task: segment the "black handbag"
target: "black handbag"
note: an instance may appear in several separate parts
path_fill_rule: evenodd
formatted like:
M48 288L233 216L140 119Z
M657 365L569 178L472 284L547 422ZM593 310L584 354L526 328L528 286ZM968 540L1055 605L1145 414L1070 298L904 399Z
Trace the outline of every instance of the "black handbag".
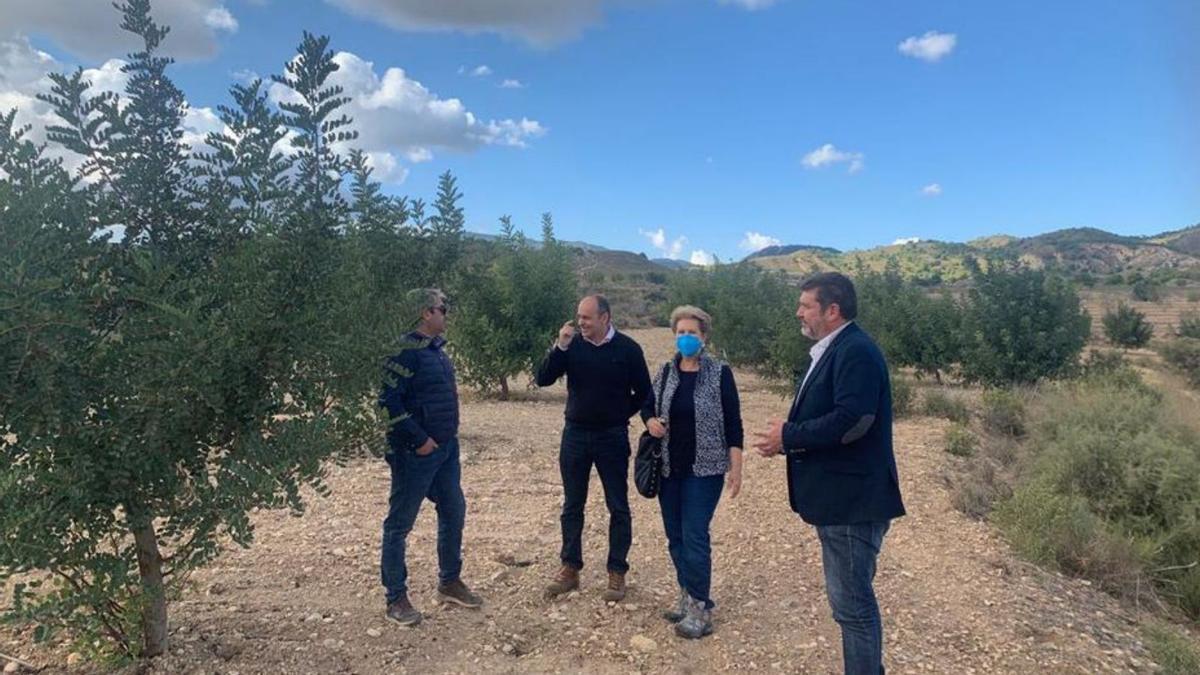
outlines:
M646 429L639 438L637 453L635 457L634 476L635 486L639 494L647 498L654 498L658 496L663 469L663 456L662 439L653 437ZM662 395L665 389L668 363L664 368L660 381L660 390L655 402L656 412L661 416Z

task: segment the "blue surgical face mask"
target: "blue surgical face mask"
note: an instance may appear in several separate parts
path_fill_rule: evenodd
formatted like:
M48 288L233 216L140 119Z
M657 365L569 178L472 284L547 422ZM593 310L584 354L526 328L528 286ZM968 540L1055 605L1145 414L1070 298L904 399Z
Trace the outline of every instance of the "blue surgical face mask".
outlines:
M690 357L694 356L700 352L703 346L701 339L697 336L692 334L685 334L677 336L676 341L677 348L680 354L686 357Z

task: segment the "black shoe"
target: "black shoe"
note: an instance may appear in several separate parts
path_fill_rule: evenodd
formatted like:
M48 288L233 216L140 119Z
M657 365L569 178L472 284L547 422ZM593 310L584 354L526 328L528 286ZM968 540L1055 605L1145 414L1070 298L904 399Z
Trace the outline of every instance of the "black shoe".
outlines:
M419 624L422 620L422 614L414 608L407 598L407 594L403 594L394 601L388 604L386 612L386 618L402 626L409 627Z
M439 584L437 591L443 600L455 603L462 606L473 609L481 607L483 600L479 596L475 594L459 579L454 580L443 584Z

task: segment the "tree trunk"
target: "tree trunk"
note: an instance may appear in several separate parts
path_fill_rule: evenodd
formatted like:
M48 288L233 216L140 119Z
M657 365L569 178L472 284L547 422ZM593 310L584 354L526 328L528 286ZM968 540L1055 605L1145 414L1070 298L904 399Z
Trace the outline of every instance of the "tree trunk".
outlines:
M166 601L162 570L162 562L152 521L147 520L144 524L134 527L133 532L137 549L137 559L143 594L143 603L141 613L143 636L143 657L153 657L166 653L168 640L167 630L168 626Z
M506 401L509 399L509 388L506 377L501 377L500 380L501 400Z

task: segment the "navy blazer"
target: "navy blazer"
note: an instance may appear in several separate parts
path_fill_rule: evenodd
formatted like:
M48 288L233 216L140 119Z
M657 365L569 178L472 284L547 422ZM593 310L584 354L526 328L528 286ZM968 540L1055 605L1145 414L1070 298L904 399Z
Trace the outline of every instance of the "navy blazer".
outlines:
M893 448L891 387L887 367L881 351L867 333L852 322L837 335L797 393L783 431L783 445L786 455L789 504L806 522L816 525L843 525L887 520L904 515Z

